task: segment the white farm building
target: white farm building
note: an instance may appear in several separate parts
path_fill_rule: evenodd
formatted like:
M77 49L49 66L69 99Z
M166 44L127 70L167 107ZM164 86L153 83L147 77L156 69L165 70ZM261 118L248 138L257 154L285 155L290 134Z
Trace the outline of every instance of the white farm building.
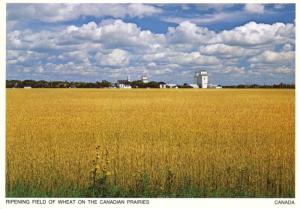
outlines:
M195 82L199 87L204 88L208 88L208 75L206 71L202 71L200 72L196 72L194 77L195 81Z

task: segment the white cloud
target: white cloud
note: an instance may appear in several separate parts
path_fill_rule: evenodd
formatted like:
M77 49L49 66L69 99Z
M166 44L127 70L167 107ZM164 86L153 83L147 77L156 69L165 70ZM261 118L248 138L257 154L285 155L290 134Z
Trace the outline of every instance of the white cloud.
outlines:
M76 19L82 16L88 16L101 17L108 16L116 18L122 18L127 16L132 17L138 17L140 18L146 16L158 14L162 12L162 10L152 5L136 4L23 4L21 8L21 6L12 4L8 4L8 14L9 20L20 19L18 20L27 19L33 19L42 21L47 22L53 22L68 21Z
M117 20L102 21L99 25L92 21L79 27L72 25L68 26L64 29L60 29L56 31L40 31L36 32L29 30L18 31L20 30L11 31L7 34L8 48L13 49L30 49L41 50L45 49L60 50L74 50L74 48L82 51L81 45L86 45L86 47L92 48L98 50L105 48L109 49L118 48L122 48L126 50L146 50L144 49L155 51L164 46L165 42L165 36L162 34L154 34L147 30L142 30L133 23L126 23L119 19Z
M277 73L286 74L294 73L295 72L291 69L293 68L282 66L284 67L278 67L273 70L273 72Z
M245 4L245 7L244 8L246 12L251 13L263 14L264 12L264 5L260 4Z
M137 74L146 73L151 76L167 79L170 75L179 77L183 75L192 80L192 72L199 69L205 69L213 73L235 75L244 75L264 73L285 73L290 75L293 71L286 69L292 69L291 64L295 60L294 44L294 32L295 28L294 24L275 23L271 24L260 24L253 22L228 30L216 32L187 21L183 22L175 27L170 27L165 34L156 34L147 30L143 30L133 23L128 23L121 20L108 19L98 23L92 21L80 26L70 25L54 30L33 31L28 29L11 31L7 33L7 65L13 69L23 69L22 72L43 74L92 76L96 78L104 75L114 79L121 79L130 73ZM241 62L250 64L251 70L239 66ZM279 46L281 52L275 52L275 46ZM33 67L26 67L28 63L32 63Z
M225 67L223 72L227 74L234 74L238 76L242 74L245 74L246 73L245 68L245 67L229 66L227 66Z
M44 71L45 71L43 66L38 66L36 69L36 73L44 73Z
M219 42L228 44L232 45L236 45L245 46L270 44L281 43L290 43L294 42L295 32L295 28L293 24L275 23L271 25L269 24L265 24L253 22L250 22L242 26L237 27L231 30L225 30L218 34L213 42Z
M128 15L132 17L139 17L141 18L145 16L154 15L162 12L162 10L158 8L151 5L139 4L130 4L127 9L128 9Z
M146 47L147 48L159 47L165 40L163 35L158 34L154 34L149 31L145 30L141 30L136 24L132 23L126 23L119 19L115 20L106 20L97 25L95 22L90 22L79 27L73 26L69 26L64 32L63 30L64 36L63 41L68 42L73 39L81 39L76 42L82 40L91 40L95 42L99 42L108 48L127 48L125 49L133 48L137 49Z
M73 62L78 64L79 63L90 63L90 58L88 52L84 50L73 50L75 51L70 51L60 54L56 57L54 57L54 60L58 58L60 60L64 61L73 60Z
M234 28L230 30L225 30L217 33L206 28L198 26L195 24L188 21L185 21L180 23L177 27L173 27L169 28L166 37L168 42L174 44L184 44L186 48L189 44L194 46L197 44L224 44L234 46L240 46L244 47L246 46L271 45L278 44L282 43L283 44L287 43L294 44L295 40L295 28L294 24L275 23L273 24L265 24L253 22L250 22L244 25Z
M186 21L193 22L191 23L203 25L204 24L209 24L226 21L232 21L235 19L240 18L238 19L244 18L243 15L243 13L239 11L238 12L234 11L228 12L219 11L211 14L201 14L201 16L193 17L180 17L176 16L164 17L161 19L167 22L175 23L179 24Z
M101 39L103 40L103 44L109 47L118 47L122 46L127 47L148 47L152 45L153 44L159 44L164 41L164 35L154 34L149 31L145 30L142 31L136 24L130 23L126 23L121 20L116 20L110 23L105 23L100 25L101 29Z
M158 52L154 53L148 53L142 56L142 58L144 61L151 62L165 61L167 60L167 56L166 52Z
M257 18L257 14L262 14L268 12L268 15L272 13L272 9L266 10L263 4L245 4L244 9L240 10L232 9L227 9L234 6L234 4L197 4L196 8L197 7L199 11L199 14L192 16L167 16L160 18L164 21L179 24L185 21L189 21L196 24L201 25L208 25L218 23L228 23L247 22ZM210 12L206 12L209 10Z
M286 65L279 66L273 65L275 66L270 66L262 63L258 63L256 64L251 64L251 68L248 71L249 74L251 74L259 76L265 75L270 76L275 76L279 74L284 75L293 75L295 72L294 67Z
M52 73L58 75L83 75L81 76L89 75L93 75L95 74L95 70L93 66L92 65L87 63L85 64L78 65L71 61L69 61L69 62L61 64L49 63L45 64L44 71L48 73Z
M246 49L239 46L233 46L222 44L210 44L212 45L200 46L200 49L199 47L200 52L206 55L217 55L225 58L242 57L251 54L257 50L253 49Z
M128 66L130 60L130 56L128 52L120 49L114 49L111 53L107 54L103 54L98 52L95 56L96 59L99 64L105 66L119 66L121 67Z
M185 65L216 65L220 62L219 61L216 57L212 56L208 56L202 55L198 52L194 52L190 53L177 53L176 56L170 57L168 57L170 63L173 63Z
M24 64L29 64L33 62L36 63L41 63L39 62L47 57L47 54L29 50L8 50L7 53L7 63L10 64L19 64L17 65Z
M281 64L287 64L291 63L294 59L295 57L295 53L292 51L284 52L286 51L280 52L271 51L267 50L268 51L265 51L261 54L257 56L253 57L249 59L249 62L254 63L262 63Z
M185 21L180 23L177 27L171 27L168 29L168 33L166 35L167 41L173 44L179 43L190 44L209 43L210 39L215 36L215 32L211 31L206 28L197 26L197 25L188 21Z

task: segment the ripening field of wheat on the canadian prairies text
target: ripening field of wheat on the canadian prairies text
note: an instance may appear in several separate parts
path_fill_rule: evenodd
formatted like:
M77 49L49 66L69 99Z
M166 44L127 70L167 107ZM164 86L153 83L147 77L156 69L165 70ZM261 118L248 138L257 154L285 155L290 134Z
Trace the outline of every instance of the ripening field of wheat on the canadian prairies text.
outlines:
M247 89L240 90L228 89L188 89L164 89L135 89L126 90L114 89L8 89L6 105L6 197L13 197L294 197L295 193L295 90Z

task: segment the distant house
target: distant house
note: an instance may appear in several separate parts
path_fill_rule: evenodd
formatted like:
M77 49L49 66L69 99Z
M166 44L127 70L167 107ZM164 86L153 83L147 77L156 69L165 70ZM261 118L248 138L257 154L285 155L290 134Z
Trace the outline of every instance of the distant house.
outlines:
M24 89L31 89L33 87L29 86L24 86Z
M169 83L170 84L166 84L166 88L176 88L177 87L178 88L177 84L173 84Z
M128 89L132 88L129 81L127 80L118 80L118 82L116 84L117 88L124 88Z
M159 87L160 88L166 88L166 83L161 81L159 83L158 81Z
M198 88L200 87L196 84L188 84L189 87L194 88Z
M221 89L223 87L221 85L209 84L208 83L208 88L212 88Z
M159 88L166 88L166 84L163 82L159 82Z
M127 89L132 88L130 85L122 84L117 84L118 88L126 88Z

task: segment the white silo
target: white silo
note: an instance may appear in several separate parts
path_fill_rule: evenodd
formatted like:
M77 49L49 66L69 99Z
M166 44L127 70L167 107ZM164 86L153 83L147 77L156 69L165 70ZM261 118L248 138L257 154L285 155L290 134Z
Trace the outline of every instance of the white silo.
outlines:
M201 77L201 87L203 88L207 88L208 86L208 75L206 71L201 71L200 75Z
M208 75L206 71L202 71L199 73L198 71L195 75L195 80L198 86L202 88L207 88L208 86Z

